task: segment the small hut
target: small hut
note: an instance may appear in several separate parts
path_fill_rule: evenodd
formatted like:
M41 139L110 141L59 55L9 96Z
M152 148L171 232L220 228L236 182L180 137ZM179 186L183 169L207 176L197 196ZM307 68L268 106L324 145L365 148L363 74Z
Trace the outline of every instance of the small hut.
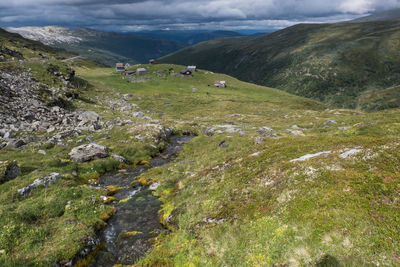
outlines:
M124 72L125 70L124 64L122 63L116 63L116 71L119 72Z
M143 75L147 73L147 70L144 68L138 68L136 71L136 75Z
M158 61L154 59L150 59L152 60L149 60L149 64L155 65L158 64Z
M224 81L215 81L214 84L215 87L222 88L226 88L226 82Z
M197 67L195 66L188 66L187 69L188 70L192 72L193 72L197 71Z
M130 66L130 64L128 63L125 64L125 69L128 69Z
M191 76L192 75L192 71L191 71L187 69L183 70L182 71L181 69L180 74L186 76Z

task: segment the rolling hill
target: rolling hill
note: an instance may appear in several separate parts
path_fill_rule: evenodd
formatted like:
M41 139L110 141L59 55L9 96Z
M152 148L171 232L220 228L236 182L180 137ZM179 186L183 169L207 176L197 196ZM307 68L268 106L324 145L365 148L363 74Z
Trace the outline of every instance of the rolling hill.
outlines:
M194 64L201 68L228 74L245 81L278 88L294 94L319 100L337 107L372 109L376 110L399 106L399 88L394 86L400 85L400 20L358 23L314 24L299 24L270 34L257 37L239 37L216 40L205 42L186 48L162 58L161 62L187 65ZM393 87L397 88L396 93L390 94L397 100L386 103L385 98L378 98L374 105L366 105L363 96L364 92L384 90Z
M112 66L117 62L128 62L132 64L143 63L147 63L149 59L160 57L184 47L186 44L176 41L149 37L133 34L129 34L109 32L105 32L84 28L70 28L54 26L49 26L45 27L33 27L7 28L8 31L18 33L29 39L39 41L50 46L65 49L79 54L106 65Z

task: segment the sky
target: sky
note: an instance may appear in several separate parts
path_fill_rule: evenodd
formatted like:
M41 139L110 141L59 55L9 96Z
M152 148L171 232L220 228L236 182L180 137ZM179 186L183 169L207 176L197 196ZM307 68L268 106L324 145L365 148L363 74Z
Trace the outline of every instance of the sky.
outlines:
M184 29L197 30L267 30L284 28L299 23L308 23L333 22L349 20L375 12L387 10L400 7L400 0L163 0L27 0L0 0L0 27L40 26L55 25L73 27L78 26L110 31L117 31L170 30L180 30Z

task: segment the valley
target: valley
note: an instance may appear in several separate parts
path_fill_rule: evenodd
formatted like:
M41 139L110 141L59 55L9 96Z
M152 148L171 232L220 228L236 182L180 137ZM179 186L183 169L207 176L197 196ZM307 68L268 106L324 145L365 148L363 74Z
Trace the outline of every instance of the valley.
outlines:
M399 41L400 17L394 20L357 23L358 21L329 24L299 24L270 34L257 37L237 37L214 40L191 46L161 58L161 62L186 65L193 64L205 69L231 75L241 80L280 89L298 95L315 99L339 108L355 108L363 110L378 110L399 107L399 91L393 94L391 104L387 106L387 102L376 97L374 106L364 105L363 100L370 91L383 92L389 88L398 86L400 82L399 71L400 66Z

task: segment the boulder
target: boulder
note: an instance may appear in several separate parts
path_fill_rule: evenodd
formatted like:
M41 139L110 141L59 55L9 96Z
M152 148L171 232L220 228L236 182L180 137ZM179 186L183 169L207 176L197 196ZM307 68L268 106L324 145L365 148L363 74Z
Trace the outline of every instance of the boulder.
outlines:
M21 170L18 165L16 161L15 160L11 162L7 161L0 161L0 184L13 179L14 179L22 174Z
M122 156L115 154L110 155L116 160L122 163L128 164L126 163L128 163L126 159Z
M40 186L45 186L45 187L58 181L62 178L61 174L59 173L51 173L51 174L45 177L36 179L33 183L27 186L17 190L18 194L19 194L24 197L26 197L30 195L33 190Z
M285 133L287 133L294 136L300 136L305 134L300 130L297 130L287 129L286 128Z
M13 140L9 141L5 147L6 148L18 148L26 144L24 140L20 139L16 139L18 140Z
M86 144L73 148L69 154L72 161L79 162L85 162L90 161L96 159L108 157L108 148L94 143L90 143L92 144Z
M256 131L262 136L267 137L277 137L277 136L274 130L271 128L267 126L265 126L260 128Z
M204 134L208 136L213 136L215 133L215 128L209 127L208 127L204 130Z
M78 120L80 120L82 122L92 122L97 121L101 118L100 117L96 112L92 111L87 111L82 113L78 116Z

